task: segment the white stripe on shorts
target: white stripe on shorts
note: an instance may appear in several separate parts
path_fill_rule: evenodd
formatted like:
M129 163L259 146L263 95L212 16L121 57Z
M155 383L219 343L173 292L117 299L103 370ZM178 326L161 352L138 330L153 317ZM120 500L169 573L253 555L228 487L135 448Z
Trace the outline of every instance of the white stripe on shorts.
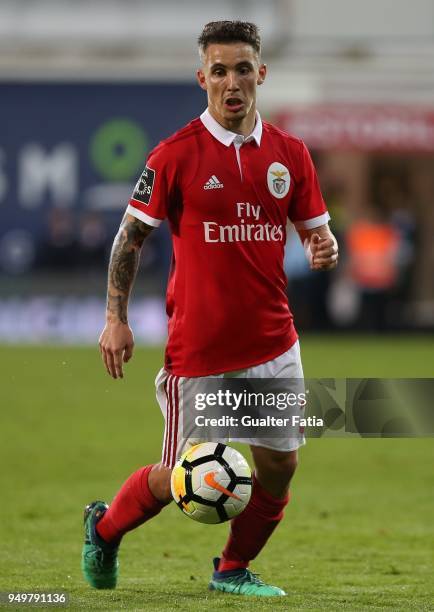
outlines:
M172 384L171 401L172 408L171 431L169 441L168 467L173 467L174 463L173 458L176 454L177 430L178 410L177 393L178 381L178 377L174 376Z
M163 452L162 461L166 466L167 458L167 452L169 441L170 424L171 414L170 390L171 386L171 378L170 374L166 379L164 383L165 405L165 428L164 433Z
M177 455L180 403L180 377L169 375L165 383L166 405L166 418L164 439L163 446L163 463L168 467L173 467L176 461Z

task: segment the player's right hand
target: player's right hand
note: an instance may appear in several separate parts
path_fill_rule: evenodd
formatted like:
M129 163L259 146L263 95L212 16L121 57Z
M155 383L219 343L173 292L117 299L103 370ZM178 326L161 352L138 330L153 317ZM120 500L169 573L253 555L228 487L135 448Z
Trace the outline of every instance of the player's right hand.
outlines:
M99 338L99 346L103 362L109 375L115 379L119 378L123 378L123 364L129 361L133 355L134 341L133 333L128 324L120 321L108 321Z

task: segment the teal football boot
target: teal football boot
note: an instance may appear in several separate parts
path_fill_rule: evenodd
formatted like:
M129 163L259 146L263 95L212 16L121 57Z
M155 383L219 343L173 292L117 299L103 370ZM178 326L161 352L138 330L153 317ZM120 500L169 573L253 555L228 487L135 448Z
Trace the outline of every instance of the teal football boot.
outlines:
M214 566L214 571L209 585L209 589L237 595L254 596L266 597L285 596L286 592L277 587L264 583L258 576L247 569L242 569L218 572L220 558L214 558L213 562Z
M102 517L108 509L108 505L101 501L95 501L86 506L84 513L84 519L85 539L82 551L81 567L86 581L93 587L99 589L112 589L116 587L119 563L118 562L118 546L114 546L104 542L97 533L95 528L97 523Z

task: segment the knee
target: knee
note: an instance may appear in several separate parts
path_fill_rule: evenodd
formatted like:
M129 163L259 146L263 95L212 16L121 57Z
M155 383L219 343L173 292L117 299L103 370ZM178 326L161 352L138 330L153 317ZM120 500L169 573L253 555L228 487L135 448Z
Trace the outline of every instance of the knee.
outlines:
M154 465L149 475L148 484L152 493L160 502L168 504L172 500L171 487L171 469L160 463L159 463Z
M260 453L254 453L256 465L260 472L268 473L271 476L283 479L289 482L295 473L298 463L297 451L283 452L261 449Z
M270 457L269 464L269 468L273 473L287 477L289 481L294 474L296 470L298 463L298 458L296 452L291 452L289 453L275 453Z

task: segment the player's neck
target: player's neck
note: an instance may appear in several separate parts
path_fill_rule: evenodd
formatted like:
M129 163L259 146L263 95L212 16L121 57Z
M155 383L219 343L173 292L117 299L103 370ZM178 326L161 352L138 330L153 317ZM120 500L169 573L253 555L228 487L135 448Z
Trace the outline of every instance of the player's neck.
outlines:
M256 120L256 108L252 106L248 114L243 118L239 120L235 120L231 121L224 118L215 113L213 109L209 106L209 111L212 117L224 128L232 132L245 136L249 136L253 131L255 126Z

